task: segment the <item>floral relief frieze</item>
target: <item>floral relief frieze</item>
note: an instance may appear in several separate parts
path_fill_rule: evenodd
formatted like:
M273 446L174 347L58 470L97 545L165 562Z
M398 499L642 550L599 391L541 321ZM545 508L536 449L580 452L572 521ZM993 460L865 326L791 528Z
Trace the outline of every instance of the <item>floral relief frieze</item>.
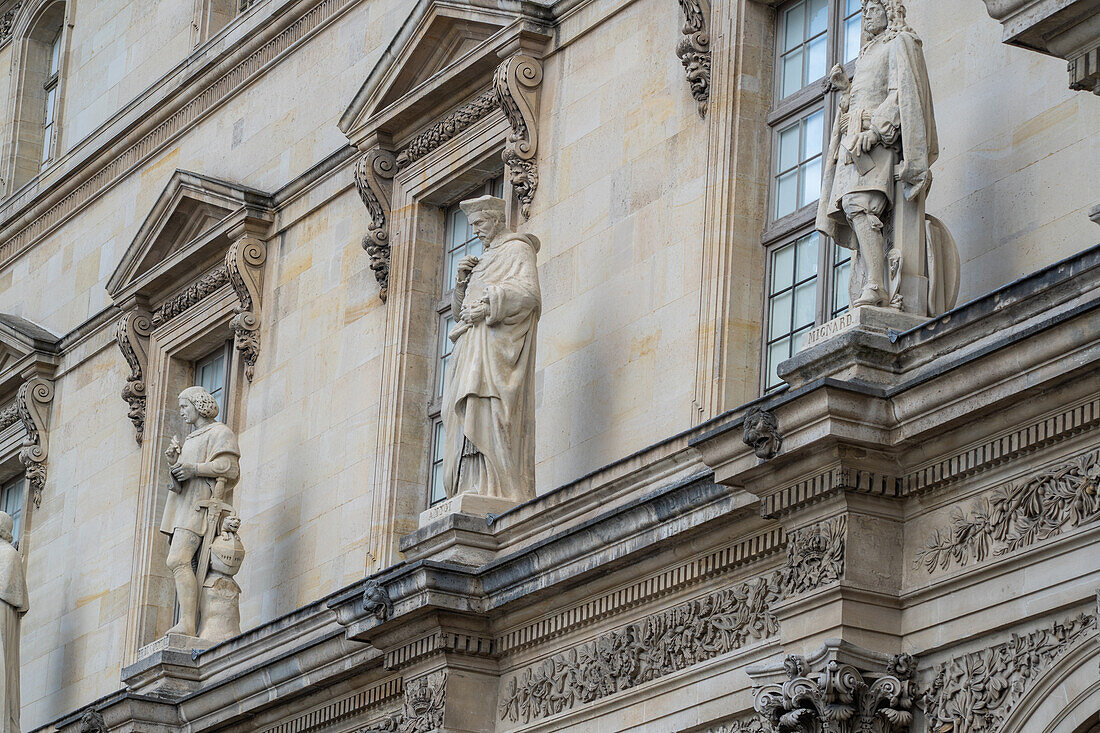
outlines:
M1096 521L1100 516L1100 449L1074 457L1065 463L1022 481L1006 483L990 495L974 501L968 513L956 508L952 510L950 527L935 530L923 549L918 551L915 563L931 574L938 568L945 570L954 565L965 566L972 562L980 563L992 555L1004 555L1049 539L1071 529Z
M926 696L926 709L931 731L949 730L955 733L977 733L981 731L996 731L1028 689L1053 662L1080 639L1097 627L1096 615L1082 614L1023 635L1013 634L1009 641L943 662L934 668L932 682Z
M822 522L790 532L787 539L787 562L782 574L782 591L786 597L808 592L841 579L844 571L846 538L846 517L838 516Z
M508 680L499 707L500 720L525 723L561 713L581 704L590 703L687 668L739 648L753 641L774 636L778 631L778 622L770 609L779 598L778 572L740 584L674 607L566 650L520 671Z
M495 90L490 89L439 122L416 136L396 155L396 164L399 169L404 168L430 153L501 106L500 105Z
M152 314L152 327L156 328L167 323L201 302L230 281L229 270L225 265L221 265L201 277L194 283L158 307Z

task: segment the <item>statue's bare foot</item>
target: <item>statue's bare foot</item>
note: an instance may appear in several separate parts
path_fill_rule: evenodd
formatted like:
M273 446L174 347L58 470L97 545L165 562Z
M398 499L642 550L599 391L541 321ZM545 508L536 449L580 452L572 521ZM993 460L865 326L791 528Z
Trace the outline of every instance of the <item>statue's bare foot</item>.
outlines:
M189 628L183 621L181 621L167 631L166 634L176 634L195 637L197 631L193 628Z
M859 298L857 298L853 304L854 307L864 306L862 305L880 306L884 304L885 300L880 287L876 285L867 285L863 290Z

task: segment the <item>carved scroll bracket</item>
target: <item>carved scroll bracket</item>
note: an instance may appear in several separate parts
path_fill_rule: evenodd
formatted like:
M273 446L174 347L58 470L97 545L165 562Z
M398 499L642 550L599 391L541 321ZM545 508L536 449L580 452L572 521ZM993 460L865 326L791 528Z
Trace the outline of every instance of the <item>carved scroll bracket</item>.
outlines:
M225 262L230 282L239 302L230 324L234 333L235 348L241 353L245 363L245 376L251 383L260 347L260 303L262 294L264 265L267 257L266 244L253 233L242 227L230 234L235 238L226 253Z
M39 377L33 377L19 387L16 399L16 407L26 433L18 458L24 467L26 477L33 491L32 496L35 508L40 507L46 478L46 460L48 456L48 432L49 406L54 397L54 387L52 381Z
M387 299L390 258L389 220L393 177L397 169L394 152L378 147L369 151L358 162L355 169L355 183L360 196L370 215L371 220L368 226L368 233L362 241L362 246L370 257L370 266L379 285L379 297L384 303Z
M135 439L139 445L143 440L146 411L148 352L149 338L153 327L152 316L145 309L136 309L125 313L119 321L116 328L116 340L130 369L130 373L121 394L129 406L128 416L135 428Z
M700 116L705 117L708 110L711 74L711 54L709 34L707 26L710 13L709 0L678 0L686 20L682 28L683 37L676 47L676 54L681 60L692 95L696 102Z
M500 105L508 119L512 129L508 136L502 155L513 190L519 201L524 219L529 218L531 203L538 186L538 172L537 168L539 92L543 78L543 68L541 63L533 57L520 53L509 58L498 67L494 77L493 87Z

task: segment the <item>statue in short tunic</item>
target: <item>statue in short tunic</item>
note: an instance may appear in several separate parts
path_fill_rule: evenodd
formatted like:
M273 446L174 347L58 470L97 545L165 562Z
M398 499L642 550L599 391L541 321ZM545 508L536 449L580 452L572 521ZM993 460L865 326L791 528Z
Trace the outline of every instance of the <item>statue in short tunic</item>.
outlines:
M540 241L532 235L515 233L505 226L505 202L498 197L485 196L460 203L472 228L485 246L481 258L469 256L460 261L452 305L459 322L449 335L454 344L443 395L444 444L444 485L448 498L468 492L521 502L534 498L534 376L536 328L542 307L536 262Z
M21 618L30 608L21 554L13 545L13 518L5 512L0 511L0 602L0 653L3 659L3 678L0 682L0 718L3 726L0 733L20 733L20 632Z
M168 632L195 636L199 627L199 611L200 575L205 578L210 563L199 562L198 576L192 564L196 555L209 557L210 547L203 547L204 537L209 545L217 535L222 518L231 508L226 502L239 476L239 450L236 436L228 426L215 420L218 413L218 404L204 388L195 386L185 389L180 394L178 402L182 419L193 428L181 447L170 470L173 479L159 530L170 536L170 544L167 564L173 575L180 611L180 621Z

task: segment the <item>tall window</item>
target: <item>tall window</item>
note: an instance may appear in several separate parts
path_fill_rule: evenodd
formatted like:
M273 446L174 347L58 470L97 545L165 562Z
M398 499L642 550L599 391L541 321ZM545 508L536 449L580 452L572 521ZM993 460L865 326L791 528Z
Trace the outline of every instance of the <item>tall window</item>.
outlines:
M225 344L195 362L195 384L202 387L213 396L218 405L219 410L217 420L225 423L226 405L226 397L229 391L229 382L232 351L232 342L228 341Z
M18 547L22 526L23 501L25 490L25 478L21 475L0 485L0 509L9 514L13 520L13 542Z
M56 158L60 148L60 114L63 89L63 50L65 2L56 2L47 6L39 13L22 42L21 60L17 81L18 100L12 117L13 145L11 188L9 192L34 178Z
M769 221L764 239L768 249L767 295L763 357L764 390L774 389L782 384L776 366L799 350L809 329L844 312L848 306L847 284L850 253L815 233L813 225L820 192L825 148L837 101L836 93L826 91L823 81L835 63L851 64L859 53L862 21L860 0L794 0L778 7L777 20L775 82L772 110L768 117L772 139L772 150Z
M443 447L445 434L441 415L442 399L447 367L453 345L448 336L456 324L456 316L451 309L452 293L456 283L458 263L462 258L471 255L480 257L483 247L456 201L445 209L445 222L443 276L437 310L439 323L437 341L437 356L432 400L429 406L429 417L431 421L431 460L429 482L429 506L446 499L443 484ZM504 183L502 173L461 197L462 200L483 195L503 196Z
M42 149L41 169L45 169L52 158L55 129L60 60L61 46L61 30L59 26L50 44L48 74L43 86L44 96L43 144Z

